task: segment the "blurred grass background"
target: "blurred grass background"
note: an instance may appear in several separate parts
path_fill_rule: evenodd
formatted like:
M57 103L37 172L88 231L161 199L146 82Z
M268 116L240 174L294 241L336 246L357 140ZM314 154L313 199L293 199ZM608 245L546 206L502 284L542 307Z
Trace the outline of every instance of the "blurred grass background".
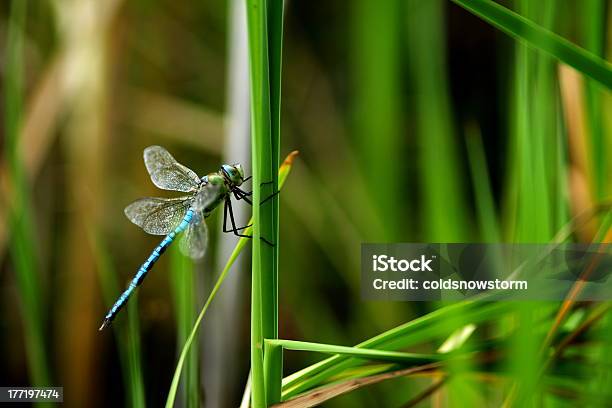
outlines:
M611 200L612 101L610 91L541 53L510 38L450 2L441 0L385 0L375 4L363 1L287 2L285 14L281 155L297 148L301 153L281 198L280 337L345 345L353 344L442 306L438 304L361 303L359 291L359 243L387 241L478 242L549 242L574 217ZM0 184L0 385L63 385L66 406L161 406L165 400L177 354L199 308L236 238L219 232L218 219L212 220L210 256L195 266L174 252L163 257L116 326L100 335L96 330L106 308L157 242L124 219L122 208L136 198L149 195L168 196L151 185L142 162L142 148L152 144L165 145L179 161L202 174L249 156L247 54L243 15L238 1L176 2L165 0L38 0L0 2L0 64L2 155ZM249 369L249 299L248 256L234 272L237 279L222 289L201 332L199 347L189 356L178 399L180 406L237 406ZM611 3L605 0L503 1L504 5L609 61L612 50ZM505 346L515 357L507 370L525 378L526 387L543 387L538 381L539 349L547 332L533 330L534 322L556 310L555 304L526 304L488 330L500 333L519 328ZM596 399L610 377L612 318L607 314L594 333L594 346L578 356L586 361L572 365L569 375L554 378L568 389L587 391L576 400ZM431 384L430 378L401 378L357 391L328 402L329 406L400 406ZM422 402L423 406L499 405L507 394L486 382L456 373L453 382ZM579 223L570 240L589 242L598 234L600 218ZM285 372L289 374L320 358L307 353L286 353ZM547 392L545 402L562 406L570 397Z

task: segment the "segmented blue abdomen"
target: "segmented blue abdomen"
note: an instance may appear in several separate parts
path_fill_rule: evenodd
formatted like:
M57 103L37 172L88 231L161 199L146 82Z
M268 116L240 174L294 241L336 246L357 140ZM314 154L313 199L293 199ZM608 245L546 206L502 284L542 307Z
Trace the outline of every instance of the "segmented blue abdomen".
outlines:
M100 329L101 330L111 322L127 301L136 287L143 281L146 275L152 268L155 263L175 239L177 235L184 231L188 226L192 220L195 212L190 208L186 213L180 224L173 231L166 235L159 245L155 248L145 262L141 266L126 290L122 293L118 299L108 312Z

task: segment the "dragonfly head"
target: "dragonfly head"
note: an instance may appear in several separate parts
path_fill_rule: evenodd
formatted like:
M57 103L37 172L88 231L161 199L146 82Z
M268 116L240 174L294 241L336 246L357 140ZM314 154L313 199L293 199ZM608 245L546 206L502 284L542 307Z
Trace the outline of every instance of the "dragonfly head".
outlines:
M241 165L239 164L227 165L229 164L225 164L221 166L221 172L227 181L231 183L234 186L238 187L243 183L244 179L244 173Z

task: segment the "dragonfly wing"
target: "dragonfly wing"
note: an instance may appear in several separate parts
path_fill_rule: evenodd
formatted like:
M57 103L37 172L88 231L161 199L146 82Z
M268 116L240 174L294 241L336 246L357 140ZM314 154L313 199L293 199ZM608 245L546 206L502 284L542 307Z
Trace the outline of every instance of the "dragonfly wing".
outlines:
M197 213L192 220L180 243L180 249L183 254L193 259L199 259L203 257L207 249L208 237L208 231L204 217L201 213Z
M151 197L139 199L126 207L124 212L129 220L143 229L147 233L155 235L165 235L171 232L181 221L192 202L192 196L186 196L182 197L168 199Z
M158 146L149 146L144 151L144 159L146 167L154 184L161 189L186 192L192 191L198 187L200 183L200 179L197 174L185 166L177 162L171 154L165 148Z
M200 212L205 213L206 210L211 208L216 201L220 201L221 196L220 186L209 183L203 186L199 191L195 197L193 205L196 210Z

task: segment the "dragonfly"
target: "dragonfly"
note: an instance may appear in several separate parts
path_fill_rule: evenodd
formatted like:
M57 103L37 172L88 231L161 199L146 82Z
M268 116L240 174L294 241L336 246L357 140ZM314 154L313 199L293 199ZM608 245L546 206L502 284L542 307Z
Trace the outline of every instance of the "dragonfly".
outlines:
M231 197L252 204L250 197L253 192L247 192L239 187L251 177L245 178L241 164L223 164L217 172L210 173L200 178L194 171L176 161L168 151L160 146L149 146L144 151L144 162L153 183L160 189L186 193L186 195L175 198L148 197L139 199L126 207L124 212L128 219L148 233L154 235L166 235L141 266L127 287L107 313L99 330L109 326L119 312L123 308L134 291L142 282L159 258L181 233L180 249L182 253L193 259L203 258L207 248L208 234L205 220L222 202L224 206L223 232L230 232L239 237L252 237L240 232L251 226L236 228L232 206ZM228 215L232 228L227 227Z

